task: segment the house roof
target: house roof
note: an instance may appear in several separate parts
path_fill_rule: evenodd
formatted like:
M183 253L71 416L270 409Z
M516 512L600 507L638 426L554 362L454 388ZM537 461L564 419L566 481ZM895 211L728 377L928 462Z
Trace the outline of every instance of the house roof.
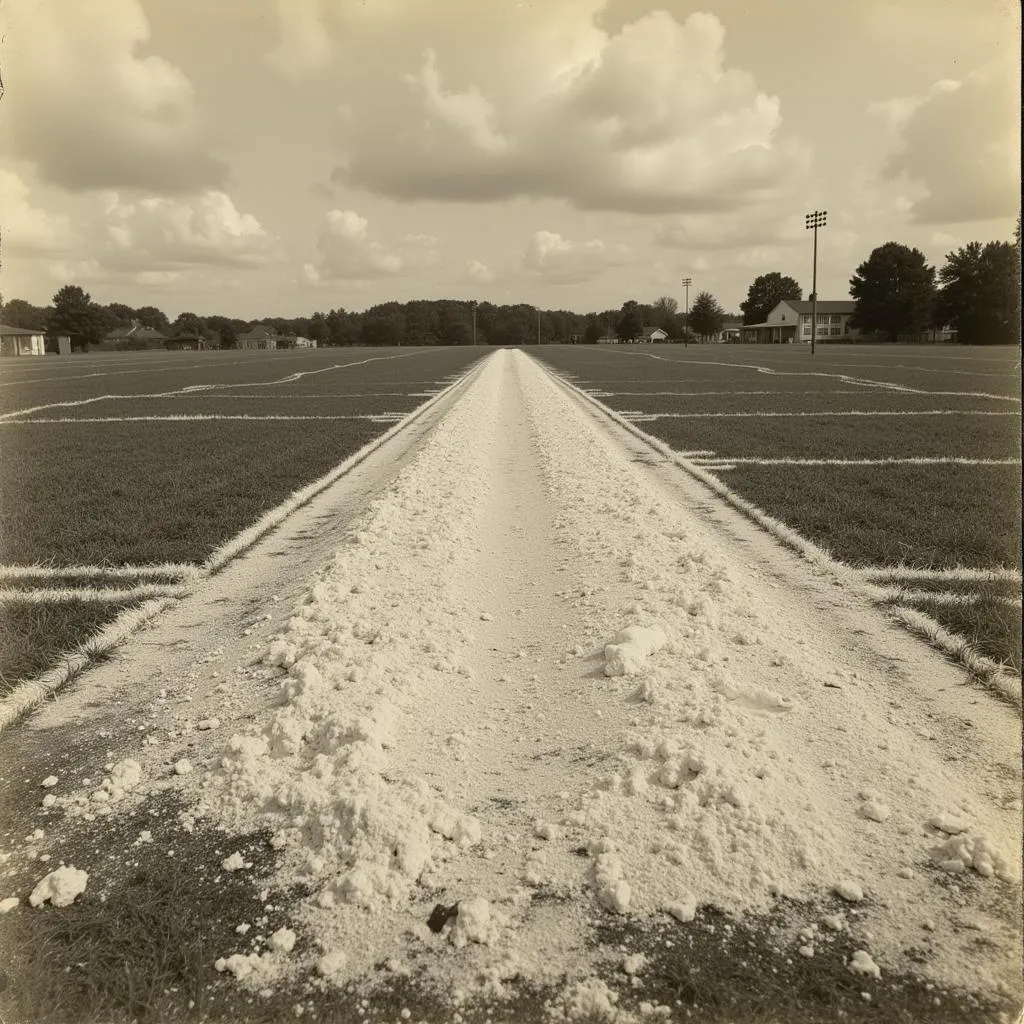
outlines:
M0 323L0 335L7 336L28 336L45 335L46 332L40 329L27 329L15 327Z
M131 338L135 340L156 340L160 341L165 340L166 336L162 332L144 325L134 324L131 327L116 329L110 332L106 336L106 340L114 340L122 338Z
M279 336L277 331L273 327L261 324L256 324L248 331L238 335L238 339L248 339L253 340L277 338Z
M817 300L817 313L854 313L856 303L852 300ZM810 314L812 310L812 302L808 300L781 300L795 311L801 314Z
M641 336L649 336L656 331L660 331L667 335L668 332L661 328L655 325L644 325L641 330Z

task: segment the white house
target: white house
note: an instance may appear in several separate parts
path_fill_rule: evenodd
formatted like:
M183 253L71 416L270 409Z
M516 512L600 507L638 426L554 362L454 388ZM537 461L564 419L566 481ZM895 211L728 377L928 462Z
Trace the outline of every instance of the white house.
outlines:
M763 323L743 326L741 330L743 343L776 343L811 342L812 301L808 300L781 300L771 311ZM849 325L856 305L853 300L818 300L817 305L817 321L816 340L837 341L852 340L858 337L860 332Z
M45 332L30 329L26 329L0 324L0 355L7 356L36 355L45 355Z

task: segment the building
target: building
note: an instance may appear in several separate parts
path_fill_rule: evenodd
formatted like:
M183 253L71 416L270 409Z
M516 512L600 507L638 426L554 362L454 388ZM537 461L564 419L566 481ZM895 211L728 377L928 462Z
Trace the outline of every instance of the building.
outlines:
M812 302L808 300L783 300L776 305L763 323L742 326L741 335L743 343L767 343L784 344L811 341ZM849 325L856 303L852 300L819 300L817 304L817 323L816 340L833 342L854 340L859 337L859 331Z
M668 340L668 334L664 329L645 325L642 329L637 341L648 343L660 343Z
M278 348L279 334L273 327L261 324L257 324L248 331L237 336L237 348L249 350L270 350Z
M0 324L0 356L45 355L45 331L21 328Z
M155 329L142 324L137 321L132 321L130 327L114 329L106 335L103 342L104 347L120 350L131 349L146 349L163 347L167 339L166 335Z

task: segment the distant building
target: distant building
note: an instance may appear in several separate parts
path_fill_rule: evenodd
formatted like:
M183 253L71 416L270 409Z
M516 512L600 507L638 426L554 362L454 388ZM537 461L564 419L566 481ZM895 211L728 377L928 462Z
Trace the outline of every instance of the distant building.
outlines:
M123 349L139 349L163 347L168 337L159 331L133 320L130 326L113 330L106 335L103 341L103 345L108 348Z
M273 327L261 324L257 324L248 331L237 335L237 348L249 350L272 350L278 347L278 332Z
M743 343L767 343L784 344L811 341L812 302L808 300L783 300L776 305L763 323L742 326L741 335ZM840 341L853 340L859 337L860 332L849 324L855 309L855 302L851 300L818 300L817 305L817 322L816 339L823 341Z
M642 328L640 336L636 340L641 342L652 343L658 343L668 341L668 332L661 328L646 325Z
M0 356L45 355L45 331L21 328L0 324Z

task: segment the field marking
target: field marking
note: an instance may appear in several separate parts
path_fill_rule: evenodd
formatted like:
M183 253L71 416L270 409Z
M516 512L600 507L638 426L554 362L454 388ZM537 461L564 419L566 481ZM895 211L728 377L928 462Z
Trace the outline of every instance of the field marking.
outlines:
M308 371L295 373L269 381L253 381L230 384L214 384L192 385L166 392L130 396L113 394L92 397L84 399L43 404L0 414L0 422L21 416L56 408L73 408L101 401L118 400L129 398L172 398L206 393L236 387L245 388L271 386L294 382L310 375L358 366L377 361L404 358L423 353L417 350L396 355L370 357L348 363L334 364L330 366Z
M1020 570L1009 568L981 569L968 567L942 568L919 568L897 565L882 567L867 567L856 570L864 579L877 582L886 581L921 581L944 580L964 582L1021 582L1022 578Z
M192 588L184 584L145 584L129 588L99 588L95 587L61 588L42 588L22 591L0 587L0 605L14 603L47 604L67 603L73 601L92 603L118 603L149 600L156 598L182 598L192 592Z
M939 457L895 457L852 459L806 458L792 457L715 457L689 455L694 458L705 468L727 463L731 468L740 465L756 465L777 466L788 465L811 466L886 466L909 465L982 465L1021 466L1021 458L980 458L953 456Z
M155 563L151 564L110 567L82 565L68 566L22 565L0 565L0 582L38 577L46 579L61 579L66 580L78 578L127 579L136 579L157 576L167 576L182 580L196 576L199 570L197 565L190 563Z
M733 490L718 477L692 460L682 456L663 441L645 432L624 416L602 403L574 384L545 367L552 379L663 456L767 531L771 535L812 564L826 571L836 579L856 587L869 601L873 600L871 585L865 583L859 571L835 558L830 553ZM885 605L890 617L955 659L975 678L1012 702L1019 711L1022 706L1021 679L1005 666L982 654L967 640L950 632L928 615L899 605Z
M177 414L138 416L37 418L9 419L0 419L0 425L43 424L100 423L149 422L200 422L222 420L265 421L342 421L361 420L379 423L394 422L406 414L401 412L384 412L379 414L323 415L245 414Z
M722 397L749 396L782 396L823 397L837 395L855 395L862 396L870 392L863 389L836 389L827 391L807 390L747 390L725 391L608 391L598 386L584 389L596 397ZM916 390L910 393L933 397L981 398L996 401L1004 401L1021 404L1021 399L1014 396L999 396L982 392L932 391Z
M874 595L879 602L893 604L929 602L940 605L973 605L985 602L991 602L1018 608L1022 608L1022 598L1013 596L943 591L912 590L899 587L878 587Z
M936 415L959 416L977 415L982 416L1020 416L1015 410L974 410L937 409L933 410L854 410L832 411L768 411L658 412L652 413L639 410L618 410L619 414L635 422L642 422L667 418L675 419L720 418L786 418L809 417L860 417L883 416L932 416Z
M675 359L653 353L624 351L620 353L625 356L641 356L678 365L706 365L751 370L769 375L786 377L793 376L822 377L841 381L846 383L905 393L930 394L930 392L893 382L881 381L839 373L828 373L823 371L779 370L758 364L735 363L709 360L685 360ZM1005 396L989 395L985 393L975 393L973 397L989 397L998 399ZM980 372L976 375L995 376L1006 375ZM969 371L950 370L946 372L962 374Z

